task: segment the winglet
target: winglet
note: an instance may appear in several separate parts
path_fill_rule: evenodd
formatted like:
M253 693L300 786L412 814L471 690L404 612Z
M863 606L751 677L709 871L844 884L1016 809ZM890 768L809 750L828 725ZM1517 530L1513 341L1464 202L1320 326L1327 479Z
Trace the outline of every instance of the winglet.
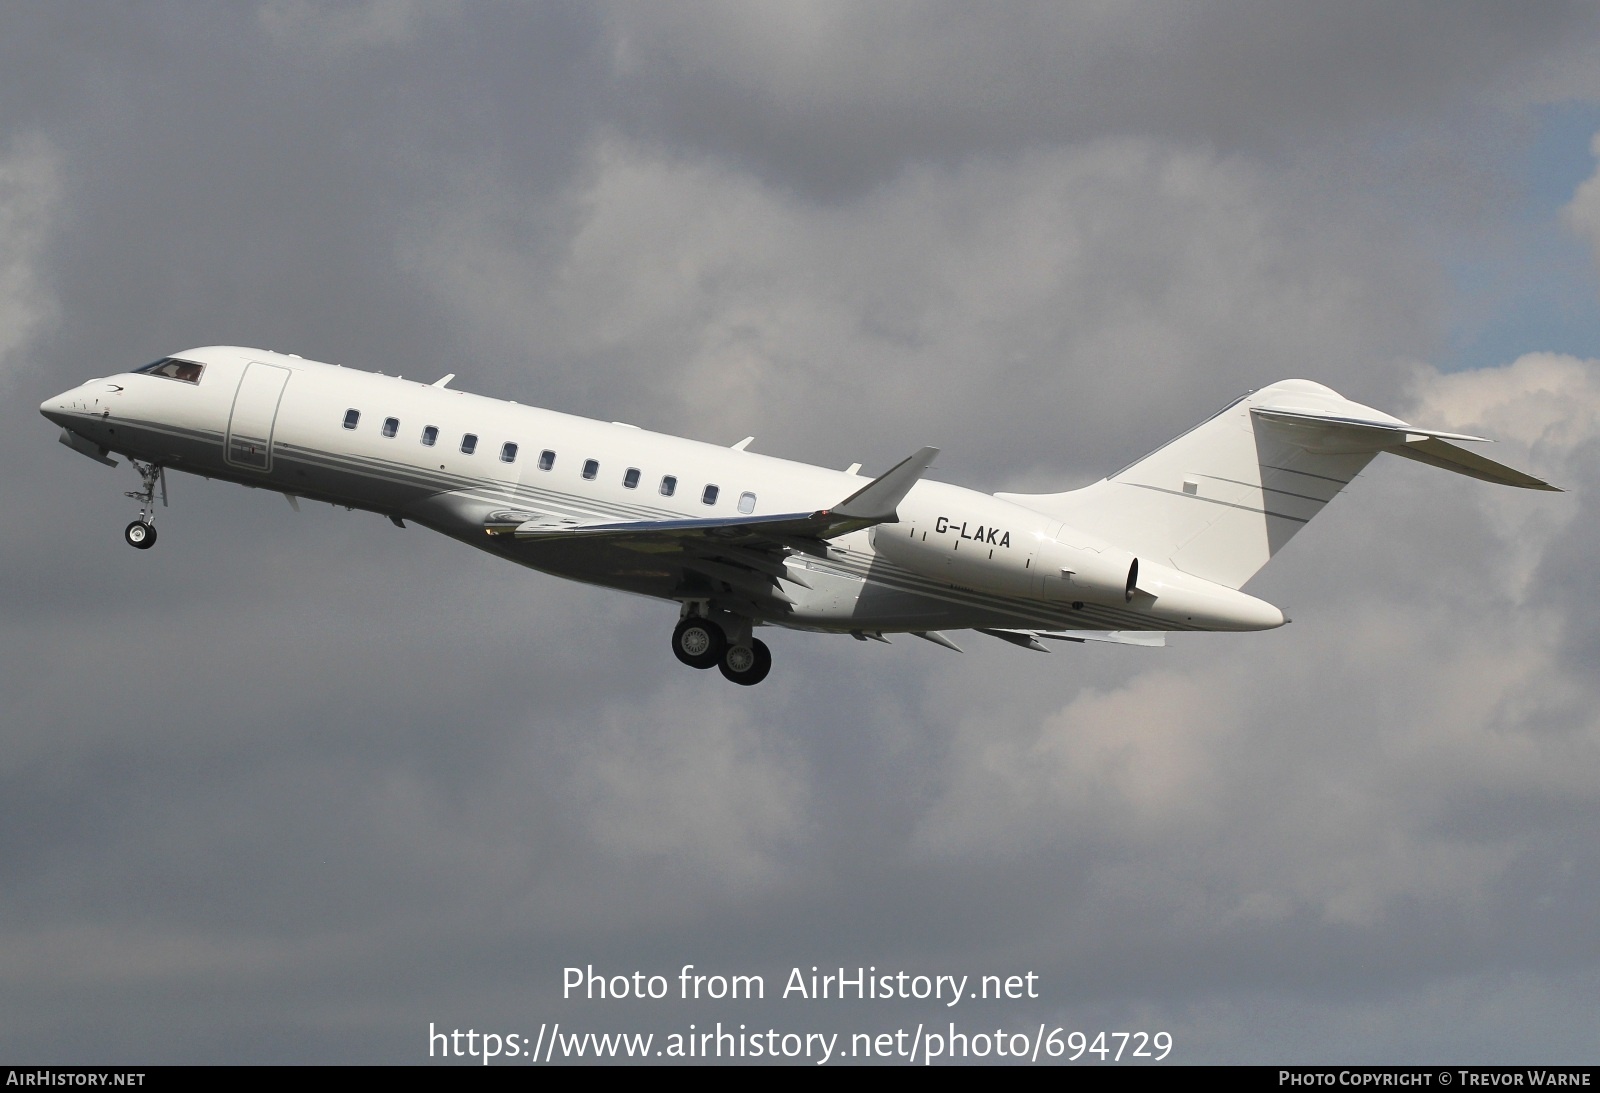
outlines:
M866 521L876 524L897 522L897 506L931 466L939 451L937 447L924 447L829 510L828 515L838 518Z

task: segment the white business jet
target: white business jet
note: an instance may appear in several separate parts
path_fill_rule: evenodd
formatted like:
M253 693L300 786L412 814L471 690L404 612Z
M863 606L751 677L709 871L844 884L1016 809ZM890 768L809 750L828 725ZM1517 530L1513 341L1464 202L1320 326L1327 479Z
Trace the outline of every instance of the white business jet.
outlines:
M1305 380L1286 380L1253 392L1119 473L1064 494L988 494L923 479L938 450L925 447L875 479L748 452L749 437L728 448L450 390L450 375L430 385L253 349L208 346L81 386L41 404L66 446L114 467L113 452L127 457L141 476L140 515L124 532L133 547L153 546L156 493L165 505L168 468L346 506L415 522L533 569L680 603L672 647L679 660L750 686L768 675L772 655L751 633L757 625L850 634L863 641L905 632L960 651L944 631L970 629L1037 651L1056 641L1162 645L1169 631L1242 631L1275 628L1287 621L1279 609L1238 589L1379 452L1388 452L1487 481L1545 491L1556 487L1451 443L1483 439L1416 427Z

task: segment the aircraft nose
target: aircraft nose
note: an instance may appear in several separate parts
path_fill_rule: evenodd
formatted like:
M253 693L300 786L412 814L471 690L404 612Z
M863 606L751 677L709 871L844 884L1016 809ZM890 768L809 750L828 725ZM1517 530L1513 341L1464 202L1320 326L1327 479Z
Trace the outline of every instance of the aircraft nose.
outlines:
M45 400L40 406L40 413L53 423L63 426L67 425L70 412L70 396L72 392L68 391Z
M70 389L44 401L40 406L40 413L53 423L68 427L72 426L73 421L92 413L99 414L105 407L105 399L123 390L121 385L102 379L95 379Z

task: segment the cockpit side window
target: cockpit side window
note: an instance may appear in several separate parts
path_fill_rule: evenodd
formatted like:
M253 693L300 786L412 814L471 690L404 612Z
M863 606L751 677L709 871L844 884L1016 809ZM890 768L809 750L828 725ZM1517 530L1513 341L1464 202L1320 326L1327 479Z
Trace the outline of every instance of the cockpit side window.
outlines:
M137 374L153 375L173 379L192 384L198 384L204 371L204 364L173 358L164 358L136 370Z

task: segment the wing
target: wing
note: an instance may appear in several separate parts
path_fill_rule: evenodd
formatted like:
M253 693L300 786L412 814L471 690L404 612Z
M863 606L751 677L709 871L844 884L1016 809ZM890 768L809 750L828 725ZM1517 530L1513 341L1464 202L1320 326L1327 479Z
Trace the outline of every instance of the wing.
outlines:
M687 574L700 578L684 588L684 596L723 591L747 602L736 605L748 613L766 613L770 606L793 603L778 583L783 580L808 588L809 584L784 564L785 557L796 552L827 556L827 540L877 524L897 522L897 505L930 467L939 449L926 446L833 507L804 513L613 522L587 522L506 509L490 512L482 523L486 534L529 544L590 543L652 554L671 554Z
M1049 648L1038 639L1042 638L1077 643L1099 642L1150 647L1161 647L1165 645L1165 632L1157 631L1030 630L1026 629L978 627L977 631L1021 647L1040 652L1049 652Z

